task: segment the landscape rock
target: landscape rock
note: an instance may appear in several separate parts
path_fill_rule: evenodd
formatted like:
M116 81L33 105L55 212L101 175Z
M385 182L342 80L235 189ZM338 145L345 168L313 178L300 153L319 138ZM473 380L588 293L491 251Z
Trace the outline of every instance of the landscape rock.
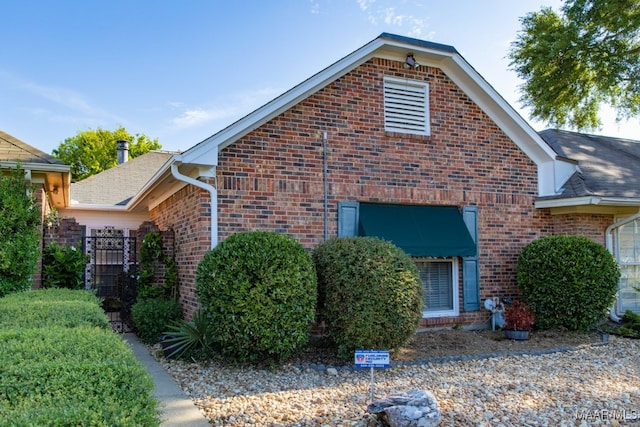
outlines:
M410 391L395 393L383 399L372 402L367 408L368 412L375 414L384 418L390 427L434 427L440 424L441 418L441 413L435 397L431 392L424 390L408 390Z
M587 426L616 425L615 416L624 413L630 419L618 422L626 427L639 426L637 414L640 407L640 340L624 339L612 335L607 345L585 345L572 350L536 355L529 354L496 356L466 361L450 359L409 364L375 371L375 387L381 397L412 389L429 390L436 396L442 419L440 426L499 426L503 427L540 426ZM371 398L370 370L351 369L347 377L326 374L326 368L338 367L314 360L315 366L285 363L276 369L226 364L213 360L204 361L164 359L158 345L152 352L205 416L212 427L336 426L353 427L381 427L382 421L366 410Z

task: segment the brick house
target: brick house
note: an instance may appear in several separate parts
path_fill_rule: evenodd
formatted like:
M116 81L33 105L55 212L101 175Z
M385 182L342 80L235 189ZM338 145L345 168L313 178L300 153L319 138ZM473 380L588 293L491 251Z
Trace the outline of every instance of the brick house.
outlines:
M636 232L621 225L635 224L640 196L629 192L600 200L583 184L590 179L603 180L584 163L595 161L568 147L571 137L553 139L561 133L538 134L452 47L385 33L374 40L202 142L162 163L148 181L117 208L120 215L139 215L161 230L172 230L179 273L181 301L188 317L196 310L195 270L204 253L236 231L259 229L289 234L310 250L330 236L369 235L393 241L415 259L424 283L426 302L421 326L481 325L490 317L481 302L488 298L517 295L515 263L523 247L534 239L551 234L583 234L615 250L622 239L635 248ZM82 209L103 215L108 226L108 208L85 203ZM638 283L635 268L631 262L627 277L629 283ZM640 301L629 295L628 305L640 310ZM63 208L61 215L73 216L73 203L67 213ZM624 239L617 233L624 228Z

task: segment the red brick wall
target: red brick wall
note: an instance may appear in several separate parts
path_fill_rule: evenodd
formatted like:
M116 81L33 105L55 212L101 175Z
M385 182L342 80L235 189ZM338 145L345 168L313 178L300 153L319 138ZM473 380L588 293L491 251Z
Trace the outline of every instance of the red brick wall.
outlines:
M605 245L605 232L608 226L612 225L614 220L613 215L593 214L570 214L566 215L553 215L553 234L562 235L578 235L587 237L598 243Z
M186 318L190 319L198 305L195 290L195 277L197 265L204 255L210 248L210 203L211 199L209 193L201 189L188 185L176 193L150 212L150 220L156 224L161 231L173 229L175 256L179 271L180 297Z
M537 193L537 170L532 161L454 84L438 68L422 67L418 70L405 70L401 62L375 59L364 64L223 150L220 154L217 173L219 239L244 230L261 229L290 234L310 250L323 241L323 131L328 135L328 170L329 237L337 234L337 203L344 200L434 205L479 206L479 253L482 299L497 296L517 296L515 267L518 255L526 244L557 229L570 232L570 222L562 226L545 210L535 210L534 203ZM209 196L207 192L188 186L152 211L151 217L161 228L174 227L183 298L192 310L195 306L195 269L209 244ZM383 121L383 76L423 80L429 82L431 135L427 137L385 132ZM444 326L477 324L489 320L488 312L482 309L475 312L463 312L456 318L424 320L423 326ZM590 227L590 233L597 234L597 227Z
M323 240L322 132L328 132L329 236L337 234L337 202L343 200L443 205L477 205L479 209L480 262L482 299L493 296L516 295L515 262L522 247L532 240L553 231L549 215L535 210L533 205L537 190L537 168L498 127L460 90L437 68L423 67L418 71L404 69L400 62L376 59L367 63L317 93L222 151L219 158L219 230L221 239L239 230L264 229L290 234L311 249ZM431 137L385 132L383 122L383 76L426 80L430 86ZM459 318L429 320L429 324L443 325L480 323L488 318L487 312L462 313Z

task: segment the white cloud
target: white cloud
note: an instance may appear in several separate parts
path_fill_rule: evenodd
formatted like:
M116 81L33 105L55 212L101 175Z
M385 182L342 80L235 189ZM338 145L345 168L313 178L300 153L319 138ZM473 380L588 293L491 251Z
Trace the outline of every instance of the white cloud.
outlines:
M311 13L314 14L319 14L320 12L320 6L318 1L316 0L310 0L311 8Z
M362 11L366 11L371 5L375 3L375 0L357 0L357 2L359 6Z
M6 73L0 73L0 80L4 80L11 84L12 88L22 92L23 106L20 108L41 120L47 120L51 123L73 124L79 127L108 125L112 123L126 123L127 121L122 117L109 111L91 104L84 94L74 90L61 87L45 85L31 81ZM28 93L36 97L33 101L26 94ZM51 105L43 104L42 99L49 101ZM35 103L37 107L29 106Z
M45 86L30 82L22 84L25 89L38 96L76 111L82 112L88 114L94 113L95 109L87 101L84 96L74 91L62 88L50 86Z
M171 121L174 126L180 129L188 128L201 125L202 124L230 117L236 114L236 111L228 109L222 109L214 108L209 110L201 109L191 109L185 111L177 117L173 118Z
M226 98L218 101L213 105L207 108L198 107L186 109L177 116L170 120L174 128L179 129L191 128L219 121L225 121L229 124L269 101L276 95L282 92L272 88L265 88L259 90L247 92L240 92L233 94ZM182 103L174 102L173 105L182 105Z
M426 37L425 32L427 28L427 24L425 20L410 14L404 14L395 7L380 5L376 7L376 0L356 0L360 9L365 15L368 21L374 25L381 23L388 27L395 27L405 34L412 37Z

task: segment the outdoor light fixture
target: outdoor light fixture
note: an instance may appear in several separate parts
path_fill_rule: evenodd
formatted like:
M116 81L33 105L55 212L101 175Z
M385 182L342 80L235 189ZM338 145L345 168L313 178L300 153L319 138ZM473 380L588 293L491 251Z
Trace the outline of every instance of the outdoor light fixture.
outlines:
M412 53L411 53L407 55L404 65L404 67L408 69L411 68L415 68L417 69L420 65L415 59Z

